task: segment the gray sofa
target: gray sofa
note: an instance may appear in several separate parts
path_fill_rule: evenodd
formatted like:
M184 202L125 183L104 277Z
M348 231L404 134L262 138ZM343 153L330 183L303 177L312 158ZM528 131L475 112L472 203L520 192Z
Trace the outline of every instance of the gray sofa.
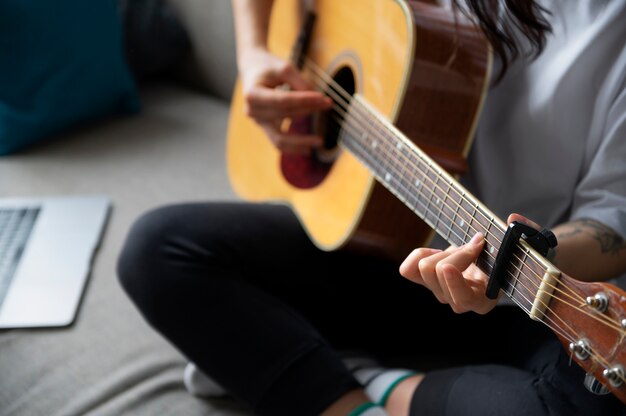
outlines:
M229 399L210 402L191 397L184 389L182 379L185 359L147 325L122 291L115 274L116 259L129 227L137 217L147 210L164 204L195 200L234 199L225 171L224 152L230 93L235 79L234 44L229 0L172 0L190 33L194 45L197 88L160 84L142 89L143 110L139 115L114 119L88 126L17 154L0 159L0 196L23 196L82 194L106 194L112 198L113 208L75 323L67 328L26 330L0 330L0 415L64 415L237 415L247 413L245 408Z

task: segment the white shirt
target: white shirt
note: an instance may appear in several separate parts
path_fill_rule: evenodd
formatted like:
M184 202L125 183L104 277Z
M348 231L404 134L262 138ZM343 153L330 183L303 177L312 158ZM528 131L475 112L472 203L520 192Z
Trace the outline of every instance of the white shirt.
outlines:
M520 62L513 64L501 83L492 88L487 97L469 160L471 172L463 181L487 206L504 220L510 212L518 212L547 227L577 218L592 218L608 226L626 239L626 0L543 0L543 5L553 13L549 19L555 31L549 36L547 46L539 58L530 63Z

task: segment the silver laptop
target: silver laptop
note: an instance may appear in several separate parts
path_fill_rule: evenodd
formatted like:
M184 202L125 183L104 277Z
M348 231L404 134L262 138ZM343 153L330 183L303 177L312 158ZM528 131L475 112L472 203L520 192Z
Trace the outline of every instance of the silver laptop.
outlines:
M110 207L110 200L103 196L80 196L76 197L49 197L37 199L14 198L10 199L0 198L0 328L11 328L65 326L71 324L75 318L87 278L90 272L93 255L100 242Z

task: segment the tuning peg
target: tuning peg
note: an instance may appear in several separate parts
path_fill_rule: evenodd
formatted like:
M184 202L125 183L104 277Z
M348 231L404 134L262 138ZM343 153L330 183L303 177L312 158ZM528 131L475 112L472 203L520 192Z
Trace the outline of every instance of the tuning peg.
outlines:
M609 304L609 300L607 296L604 292L600 292L593 296L587 296L586 301L587 305L601 313L605 312L607 309Z
M611 368L608 368L603 371L603 375L609 382L613 387L619 387L623 384L624 380L624 371L622 367L618 365Z
M584 386L592 393L598 395L606 395L611 391L601 383L591 374L587 372L584 379Z
M571 342L569 345L569 349L575 354L577 358L581 360L585 360L589 358L591 351L589 344L587 340L583 339L575 342Z

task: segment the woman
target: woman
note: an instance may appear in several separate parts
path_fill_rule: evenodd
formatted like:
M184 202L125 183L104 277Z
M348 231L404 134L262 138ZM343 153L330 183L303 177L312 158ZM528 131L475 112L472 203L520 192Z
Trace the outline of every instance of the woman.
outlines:
M397 264L341 252L321 252L312 245L289 208L273 205L206 203L166 207L147 214L134 226L120 259L119 273L123 286L149 322L212 379L259 414L275 415L560 414L616 414L622 406L613 396L594 396L582 387L583 370L570 363L569 357L551 332L513 307L498 307L483 295L487 277L473 265L484 243L479 233L465 246L442 251L424 247L411 253L399 268L406 280L397 277ZM487 1L469 0L457 6L476 18L495 48L503 77L489 94L470 159L471 173L464 181L498 216L518 211L554 230L560 242L554 262L565 272L583 280L606 280L626 273L626 179L623 161L626 157L626 50L626 0ZM290 135L279 128L282 119L326 109L332 104L287 63L269 54L265 45L272 0L233 0L237 28L238 61L250 116L263 127L271 141L283 152L306 153L321 145L320 137ZM382 360L406 355L445 356L449 368L420 371L358 369L353 373L337 351L360 349ZM537 225L515 214L508 219ZM290 84L291 91L274 87ZM484 315L453 313L474 311Z

